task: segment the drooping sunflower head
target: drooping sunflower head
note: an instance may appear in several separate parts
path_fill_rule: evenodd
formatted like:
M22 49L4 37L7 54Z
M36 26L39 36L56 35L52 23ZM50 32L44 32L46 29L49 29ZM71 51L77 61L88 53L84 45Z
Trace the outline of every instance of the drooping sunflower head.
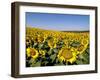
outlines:
M80 54L82 53L87 49L88 45L83 45L81 44L78 48L77 46L77 50L78 50Z
M37 58L39 54L37 50L33 48L27 48L26 52L28 57L33 57L31 58L36 59Z
M80 52L84 49L84 45L81 45L77 48L78 50Z
M63 48L59 51L58 56L58 58L60 61L64 61L72 63L71 64L76 61L76 55L78 55L74 52L73 52L68 48Z

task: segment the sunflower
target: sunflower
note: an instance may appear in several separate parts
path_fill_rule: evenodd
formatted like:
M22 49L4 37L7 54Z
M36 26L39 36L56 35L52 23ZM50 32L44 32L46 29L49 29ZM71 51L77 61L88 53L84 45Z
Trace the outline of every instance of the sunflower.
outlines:
M84 52L87 48L88 45L81 45L76 49L78 50L80 54Z
M44 36L38 35L37 37L37 41L40 43L45 41L45 40Z
M83 39L81 43L84 45L88 45L89 41L88 39Z
M69 43L68 40L65 39L64 42L67 47Z
M27 50L27 56L29 57L33 57L31 58L36 59L37 58L39 54L37 50L33 48L27 48L26 52Z
M71 51L74 53L78 55L80 53L77 48L71 47Z
M51 38L53 39L48 40L48 44L50 48L56 48L56 43L57 43L56 39Z
M62 61L70 62L71 64L75 62L76 60L77 55L76 57L77 53L76 52L72 52L69 48L62 48L59 52L57 57L58 57L59 60Z
M45 55L45 51L41 50L39 50L39 54L40 54L44 56Z
M32 37L32 41L36 42L37 40L37 35L34 34Z

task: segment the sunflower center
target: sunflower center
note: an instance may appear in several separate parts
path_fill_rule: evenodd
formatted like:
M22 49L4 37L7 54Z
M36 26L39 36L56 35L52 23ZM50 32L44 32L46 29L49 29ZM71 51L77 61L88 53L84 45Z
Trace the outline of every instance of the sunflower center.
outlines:
M30 53L32 57L33 56L36 55L36 51L35 53L34 49L31 49Z
M52 41L49 42L52 47L54 44L54 42L50 42Z
M62 52L62 56L67 59L69 59L73 57L72 52L68 50L63 50Z
M83 44L87 44L88 43L87 40L83 40Z

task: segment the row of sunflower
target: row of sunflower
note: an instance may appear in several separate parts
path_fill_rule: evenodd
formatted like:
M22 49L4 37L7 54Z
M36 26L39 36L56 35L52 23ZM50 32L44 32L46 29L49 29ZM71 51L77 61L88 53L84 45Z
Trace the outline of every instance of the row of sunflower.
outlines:
M35 28L27 27L26 30L26 66L28 67L43 66L47 66L64 65L74 65L85 64L89 64L89 32L66 32L56 31L46 30Z

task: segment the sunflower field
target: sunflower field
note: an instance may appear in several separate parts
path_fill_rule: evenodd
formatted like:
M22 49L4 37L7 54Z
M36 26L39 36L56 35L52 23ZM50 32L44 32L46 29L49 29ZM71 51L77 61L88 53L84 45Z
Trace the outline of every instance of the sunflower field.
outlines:
M78 32L74 32L60 31L45 30L36 28L26 27L26 44L25 42L26 46L26 67L30 67L45 66L53 66L70 65L76 65L89 64L89 54L90 56L89 51L89 33L88 31L80 32L82 31Z

